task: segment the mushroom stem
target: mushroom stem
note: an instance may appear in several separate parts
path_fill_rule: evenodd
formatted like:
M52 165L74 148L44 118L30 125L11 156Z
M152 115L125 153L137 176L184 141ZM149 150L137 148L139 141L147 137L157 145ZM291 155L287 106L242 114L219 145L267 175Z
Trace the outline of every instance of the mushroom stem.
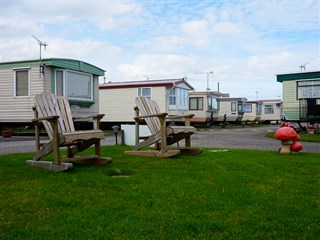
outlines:
M291 140L293 139L288 139L290 140L282 140L281 143L282 145L280 151L281 154L290 154L291 152L291 148L290 148L293 141Z

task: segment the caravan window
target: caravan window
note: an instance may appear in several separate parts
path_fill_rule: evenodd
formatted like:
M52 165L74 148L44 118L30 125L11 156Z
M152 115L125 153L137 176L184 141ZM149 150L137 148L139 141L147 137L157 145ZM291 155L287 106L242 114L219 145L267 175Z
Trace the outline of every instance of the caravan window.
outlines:
M244 104L246 104L242 102L238 102L238 110L239 112L243 112Z
M236 112L237 110L237 102L231 102L231 110L232 112Z
M218 106L217 99L212 97L208 97L208 110L217 110L218 108Z
M14 94L16 97L29 96L29 70L27 69L20 69L14 71Z
M257 103L256 106L256 112L257 114L261 114L261 107L262 109L261 104Z
M73 71L65 70L56 70L55 79L55 92L56 94L68 97L68 99L81 100L93 100L93 79L92 75Z
M147 98L151 98L151 88L149 87L141 87L143 88L138 88L138 96L142 96Z
M244 105L244 112L248 113L252 113L252 104L250 103L248 103Z
M274 114L274 105L265 105L264 110L265 114Z
M93 89L92 77L91 75L75 72L67 71L66 78L67 86L66 90L67 94L67 97L72 99L88 99L92 100L92 87Z
M189 110L203 110L203 97L190 97L189 100Z
M310 81L301 81L297 82L297 99L315 98L319 98L320 96L320 80L314 80Z
M169 93L169 109L187 110L189 108L188 103L188 90L181 88L176 87L172 89L171 89Z
M55 91L57 95L65 96L63 95L65 95L64 90L64 78L63 73L64 75L63 71L58 70L57 72L56 70L56 91Z

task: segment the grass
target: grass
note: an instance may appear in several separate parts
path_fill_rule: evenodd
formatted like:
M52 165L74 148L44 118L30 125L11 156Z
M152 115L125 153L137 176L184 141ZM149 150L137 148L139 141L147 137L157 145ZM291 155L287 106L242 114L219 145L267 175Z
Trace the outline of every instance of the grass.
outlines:
M299 134L301 138L302 141L313 142L319 142L320 144L320 134Z
M290 155L280 155L277 151L233 150L226 152L209 152L208 148L201 154L194 156L179 156L168 159L150 158L124 155L122 151L130 149L124 146L107 146L102 148L104 155L113 157L113 163L103 166L74 166L69 172L57 173L29 166L25 163L25 159L31 159L32 154L20 154L0 155L0 239L159 239L320 239L320 162L318 153L302 153Z
M319 142L320 144L320 134L309 134L301 133L298 135L302 138L301 139L300 141L307 142ZM274 133L272 132L273 133L268 133L266 136L270 138L274 138Z

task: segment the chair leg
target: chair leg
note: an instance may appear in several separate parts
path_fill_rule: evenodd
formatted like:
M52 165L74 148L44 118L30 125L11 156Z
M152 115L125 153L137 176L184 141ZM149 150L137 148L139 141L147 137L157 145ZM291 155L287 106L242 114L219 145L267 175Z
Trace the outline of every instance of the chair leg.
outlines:
M74 157L74 153L73 153L71 148L69 145L67 148L67 154L68 158Z
M185 138L185 147L191 147L191 141L190 136L189 136Z
M101 146L100 140L96 142L95 145L95 154L98 156L100 156L100 144Z
M58 128L58 124L56 120L55 122L51 122L53 133L53 140L52 138L53 146L54 163L55 167L56 166L60 165L61 161L60 163L59 146L59 141Z

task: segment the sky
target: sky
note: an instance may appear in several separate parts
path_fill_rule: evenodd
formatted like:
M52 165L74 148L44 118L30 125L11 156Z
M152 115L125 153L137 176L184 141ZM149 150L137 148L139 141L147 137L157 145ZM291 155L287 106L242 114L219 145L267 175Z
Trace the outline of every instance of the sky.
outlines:
M320 70L320 1L316 0L159 0L11 0L0 0L0 62L39 59L40 47L34 36L48 45L41 53L42 58L68 58L84 61L106 70L105 77L100 79L100 83L109 81L113 82L180 78L185 77L190 85L197 91L204 91L208 88L212 91L219 91L223 93L229 93L231 97L245 97L249 100L282 98L282 84L276 81L276 74L299 72L304 70L311 71Z

